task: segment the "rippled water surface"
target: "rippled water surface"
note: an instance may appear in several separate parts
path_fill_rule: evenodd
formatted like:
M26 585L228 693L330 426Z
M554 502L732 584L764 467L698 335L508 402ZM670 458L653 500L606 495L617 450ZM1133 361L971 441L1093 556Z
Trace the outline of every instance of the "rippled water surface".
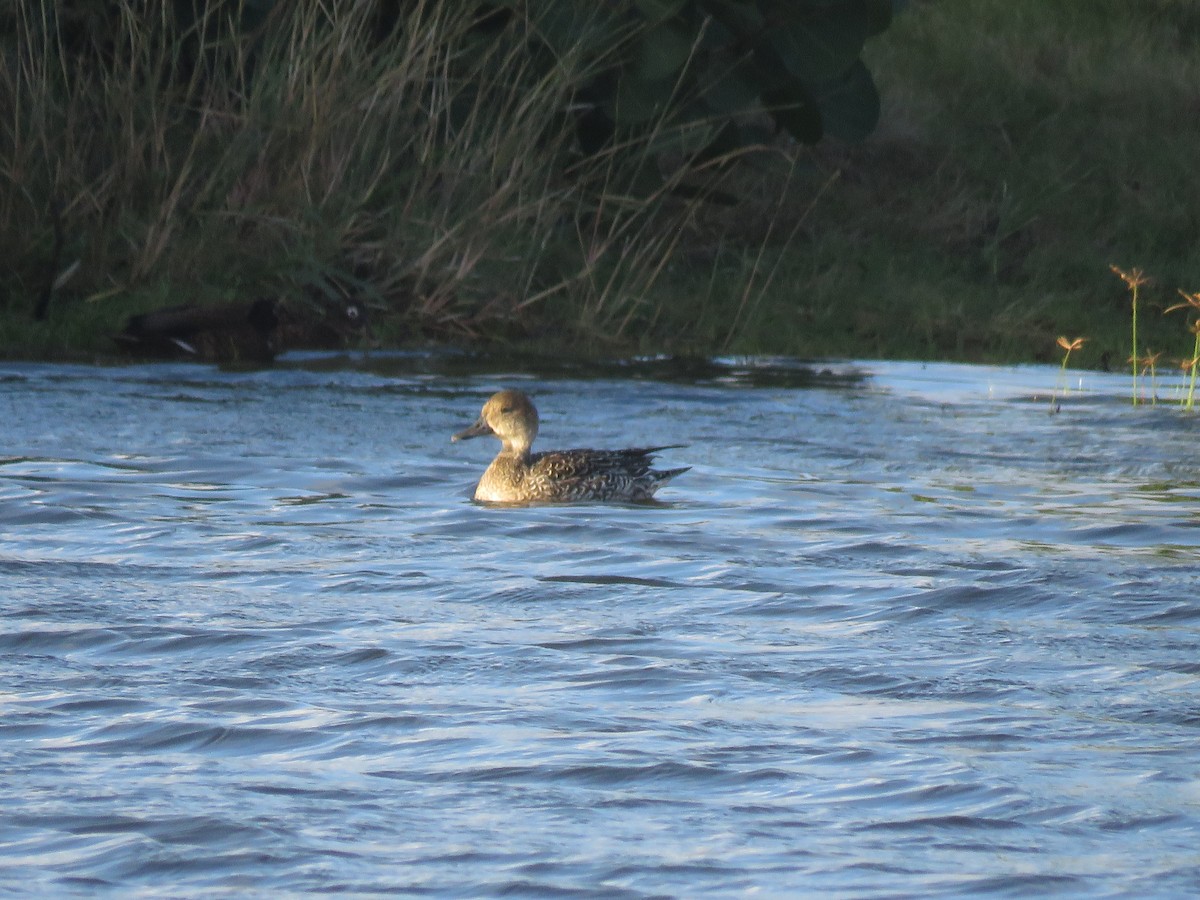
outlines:
M1167 406L1130 408L1127 378L1089 374L1056 416L1047 413L1057 370L859 363L815 379L791 362L719 363L676 373L651 365L540 377L463 371L397 356L343 365L302 357L258 373L173 365L117 368L0 364L0 890L46 895L110 893L128 896L408 892L458 896L507 894L940 896L965 895L1189 896L1200 888L1200 420ZM541 447L688 444L664 454L663 465L692 465L653 505L482 508L468 498L495 446L447 442L498 386L526 388L542 411Z

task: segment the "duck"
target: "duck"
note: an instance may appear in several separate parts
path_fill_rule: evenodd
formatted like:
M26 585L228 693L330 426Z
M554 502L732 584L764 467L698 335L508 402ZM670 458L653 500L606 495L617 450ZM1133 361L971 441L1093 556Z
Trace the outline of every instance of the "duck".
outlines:
M310 292L305 296L290 300L267 297L214 305L189 304L166 307L130 316L113 339L118 349L132 356L144 358L188 359L207 362L270 364L278 354L288 349L332 349L342 347L364 334L371 334L365 305L349 296L327 298Z
M651 468L654 455L660 451L681 446L677 445L611 450L577 449L531 453L531 447L539 428L538 413L531 399L521 390L506 389L493 394L484 405L477 422L451 436L452 443L489 434L501 440L501 450L482 475L474 492L474 500L486 503L563 503L650 500L657 490L692 467L658 470Z
M252 301L210 305L187 305L173 306L131 316L113 339L121 350L134 356L165 358L190 358L206 360L248 361L262 363L271 362L277 350L278 304L273 298L259 298Z

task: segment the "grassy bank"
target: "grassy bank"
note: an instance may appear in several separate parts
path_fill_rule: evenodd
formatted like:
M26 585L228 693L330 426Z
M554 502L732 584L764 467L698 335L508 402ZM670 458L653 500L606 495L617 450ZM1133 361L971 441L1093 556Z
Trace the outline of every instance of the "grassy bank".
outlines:
M553 78L542 78L510 44L478 41L460 4L418 4L404 43L372 40L370 16L347 15L332 26L313 15L233 41L207 43L208 63L181 81L182 57L200 46L131 16L124 65L97 56L104 78L70 68L80 51L28 16L43 4L19 3L1 71L0 236L9 258L0 270L0 353L12 357L85 358L112 350L108 338L129 314L173 303L210 303L273 295L304 305L353 294L371 309L375 339L387 344L441 342L610 353L666 351L1058 361L1057 335L1089 337L1071 363L1123 365L1129 353L1129 295L1109 264L1147 271L1139 347L1187 355L1192 341L1181 314L1159 315L1183 290L1200 290L1200 191L1190 124L1200 110L1199 13L1185 0L1071 0L1057 5L1034 0L917 0L868 51L885 104L878 132L859 146L779 147L732 160L707 187L733 203L714 203L672 190L699 180L655 156L666 178L646 202L635 188L652 155L604 154L587 160L576 153L561 113L588 72L584 60L565 57ZM52 279L67 272L42 322L30 314Z
M884 118L872 139L853 148L820 147L813 155L822 171L840 167L843 175L817 212L804 249L793 258L803 312L837 351L995 359L1058 359L1055 335L1089 336L1075 363L1094 366L1105 354L1117 367L1129 355L1130 295L1108 266L1141 267L1154 281L1144 289L1140 347L1190 356L1191 338L1179 313L1163 319L1161 310L1180 301L1175 289L1200 290L1200 179L1195 178L1194 122L1200 109L1200 59L1192 51L1200 34L1200 7L1180 0L1032 2L1028 1L915 2L868 54L884 95ZM765 333L774 333L787 320L764 319Z

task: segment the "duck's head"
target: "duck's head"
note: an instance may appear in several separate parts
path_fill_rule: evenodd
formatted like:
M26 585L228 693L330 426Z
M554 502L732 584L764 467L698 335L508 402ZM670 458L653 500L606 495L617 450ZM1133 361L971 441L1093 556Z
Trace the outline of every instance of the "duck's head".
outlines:
M527 395L518 390L504 390L495 394L484 404L479 419L471 426L453 435L451 441L457 441L483 435L495 435L501 440L505 451L527 452L537 434L539 421L537 411Z

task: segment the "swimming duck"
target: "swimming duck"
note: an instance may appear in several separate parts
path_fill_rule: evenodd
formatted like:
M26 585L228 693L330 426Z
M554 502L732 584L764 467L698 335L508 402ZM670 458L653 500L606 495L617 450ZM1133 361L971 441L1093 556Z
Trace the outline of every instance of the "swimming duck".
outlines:
M454 442L482 435L494 435L502 441L502 448L482 476L475 490L474 500L488 502L558 502L646 500L652 497L657 489L690 467L667 470L651 470L653 453L679 445L615 450L578 449L532 453L530 448L538 432L538 414L529 397L519 390L504 390L493 395L484 405L477 423L451 436Z
M269 363L285 349L339 348L370 330L365 306L350 296L325 298L310 291L307 296L289 301L267 298L213 305L190 304L163 308L132 316L125 322L122 332L112 337L120 350L137 357L189 359L213 362L242 362Z
M113 338L119 348L135 356L234 361L271 362L277 350L278 304L274 299L261 298L248 302L238 302L216 305L190 305L174 306L132 316L126 322L122 331Z

